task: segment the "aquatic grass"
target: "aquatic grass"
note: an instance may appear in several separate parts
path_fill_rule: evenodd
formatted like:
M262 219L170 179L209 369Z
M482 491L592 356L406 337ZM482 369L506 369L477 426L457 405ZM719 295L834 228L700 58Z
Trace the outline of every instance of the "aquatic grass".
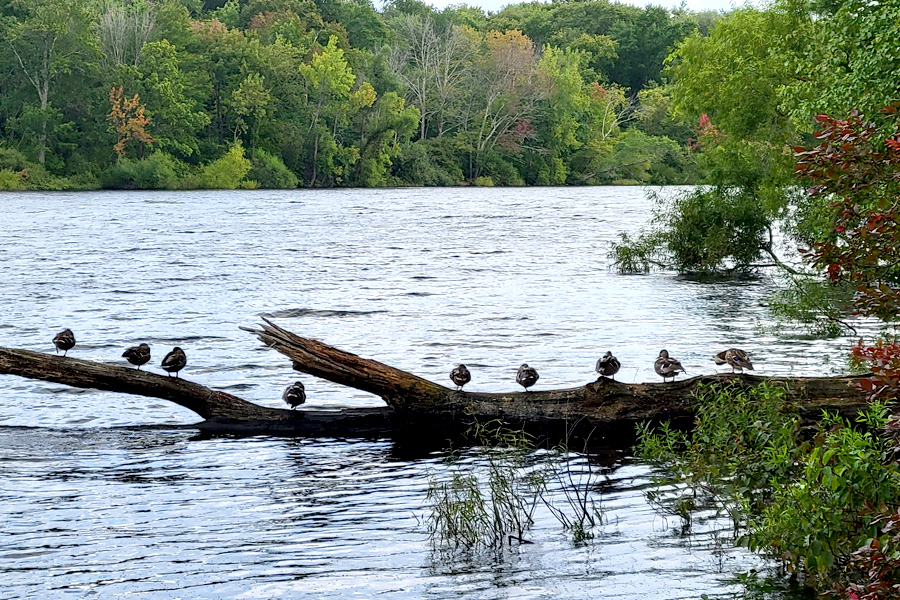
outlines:
M431 509L426 521L426 530L433 543L438 546L449 545L455 547L473 548L484 540L492 538L493 531L485 500L482 494L478 478L473 474L453 473L449 480L441 481L434 477L430 477L427 498Z
M595 472L588 461L581 461L564 447L546 451L537 450L533 440L526 432L509 428L499 420L472 424L469 434L481 443L476 452L482 466L462 465L453 454L447 461L449 473L446 477L431 476L426 499L430 510L423 523L434 547L471 550L489 548L498 549L513 543L530 543L526 535L533 524L537 508L543 505L571 536L574 542L580 543L593 538L592 530L603 522L599 501L595 499ZM572 466L576 462L587 466L576 471Z
M580 457L569 452L564 445L555 450L547 464L548 477L553 480L562 499L561 503L554 502L548 495L542 497L545 506L567 532L571 534L573 542L582 543L594 538L594 529L604 524L604 515L599 500L595 499L596 493L596 472L586 456ZM573 467L576 463L580 468L576 471Z

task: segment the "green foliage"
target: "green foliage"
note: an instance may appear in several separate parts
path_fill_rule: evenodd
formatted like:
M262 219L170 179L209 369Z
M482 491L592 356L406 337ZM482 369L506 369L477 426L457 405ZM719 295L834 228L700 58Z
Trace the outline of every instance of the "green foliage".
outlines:
M864 0L845 0L832 2L828 0L827 19L816 19L814 29L801 37L797 70L806 75L784 94L784 106L803 127L809 130L814 125L810 115L823 114L846 115L852 107L867 115L874 115L883 107L897 100L897 90L900 86L900 74L897 67L900 62L900 6L893 2L868 2Z
M519 186L524 185L524 180L515 166L502 152L494 151L483 155L476 161L477 172L482 174L473 181L478 185L490 184L488 185ZM477 183L480 179L481 183Z
M51 173L43 166L27 159L24 154L15 149L0 146L0 169L3 173L3 189L10 190L61 190L84 187L76 185L71 179L56 176Z
M675 118L671 86L652 85L641 90L638 95L638 108L634 111L635 126L649 136L655 136L664 137L681 142L686 141L693 135L693 130Z
M856 550L880 533L879 514L871 506L900 506L900 471L883 433L888 422L889 408L877 402L859 414L855 424L834 415L825 414L814 436L803 431L798 412L785 402L783 391L768 385L749 390L706 388L697 398L695 428L691 433L679 432L666 425L654 430L647 424L640 429L639 454L665 468L667 475L657 481L658 488L650 492L650 501L671 513L682 514L689 520L693 507L711 506L730 515L745 545L783 561L793 571L805 574L808 582L822 591L848 583L855 575L842 567Z
M589 463L583 462L564 447L537 454L532 439L522 431L510 429L498 420L485 423L475 422L468 434L481 445L478 456L483 467L474 469L470 463L462 465L452 455L448 461L448 472L441 477L435 475L430 478L427 500L430 510L423 523L435 548L471 550L502 547L515 541L525 542L538 506L544 505L578 544L594 538L592 530L603 523L603 514L592 496L596 483Z
M384 44L388 37L388 28L369 0L334 0L334 1L322 4L321 10L325 20L338 22L342 24L347 31L350 43L353 47L362 49L373 50Z
M243 29L249 28L255 17L267 14L291 13L300 17L311 27L321 28L323 24L321 16L315 3L311 0L249 0L241 7L239 26Z
M846 321L846 307L850 305L856 291L852 286L823 280L819 276L809 275L797 275L789 278L785 277L782 286L769 298L767 303L773 315L788 322L800 323L814 336L826 338L838 337L853 329Z
M680 272L711 273L727 270L744 271L751 269L771 244L769 235L770 221L758 198L742 188L698 188L667 199L658 198L649 230L635 239L623 234L621 242L613 246L611 257L619 272L646 272L655 267L675 269Z
M360 156L360 160L357 166L357 179L356 184L368 187L386 186L393 159L401 152L401 146L397 142L397 138L408 138L415 130L419 121L419 111L414 107L405 107L405 100L393 92L388 92L376 100L375 90L366 82L357 91L352 99L360 108L358 115L362 130Z
M171 156L162 152L156 152L141 160L123 159L103 172L100 177L100 187L107 189L176 189L179 185L179 177L178 172L180 168L177 161Z
M867 505L899 506L900 502L900 472L895 462L884 463L885 451L883 440L875 433L887 423L888 410L885 406L875 403L858 418L865 429L854 428L845 420L827 414L821 425L826 431L817 438L814 445L801 461L801 469L796 479L776 490L770 503L764 508L747 537L748 546L785 560L796 569L805 570L818 585L831 584L841 576L836 564L846 559L868 539L877 536L878 528L873 522L873 515L867 515Z
M16 149L0 146L0 169L8 170L17 172L31 168L33 165L25 156L25 155Z
M0 190L5 191L12 191L25 190L26 188L25 182L21 176L16 172L9 169L0 169Z
M591 179L591 183L614 183L626 181L634 183L651 183L656 184L683 183L685 177L689 177L692 171L682 147L669 138L650 136L637 129L628 129L614 139L609 152L596 157L594 161L595 175Z
M245 177L257 183L257 187L263 189L292 189L298 187L299 179L283 162L280 158L258 148L253 151L251 161L251 168Z
M224 156L201 168L200 172L183 180L182 187L189 189L237 189L246 186L245 178L252 168L251 161L244 156L244 150L241 143L237 142L228 149Z
M397 182L413 182L427 186L453 186L460 185L465 179L464 173L459 165L459 159L454 150L441 140L435 139L413 142L401 146L399 154L392 162L392 174Z
M522 542L533 521L532 517L545 489L545 482L537 468L528 464L525 458L534 445L523 432L507 429L498 422L475 423L471 435L485 446L481 454L487 464L486 472L482 478L475 473L458 470L451 472L449 480L432 477L427 497L431 509L426 521L426 528L433 543L438 546L462 547L466 549L500 547L515 540Z
M694 429L687 434L664 424L656 430L645 424L639 430L639 456L667 467L668 476L657 482L660 488L671 483L679 483L679 488L669 499L677 505L673 512L683 515L688 507L683 492L685 485L695 505L708 503L729 515L736 527L746 525L753 513L768 505L774 495L776 482L789 481L796 471L795 463L806 449L801 437L801 424L798 412L785 403L784 389L765 384L755 388L703 387L694 400L696 417ZM653 502L665 504L667 499L661 492L654 492Z
M177 48L167 40L146 43L140 52L141 64L138 75L139 79L138 89L140 97L146 109L145 114L150 120L149 131L162 151L175 153L183 158L189 157L198 151L197 132L210 123L210 119L193 96L188 75L181 68Z
M453 547L474 548L488 540L495 539L487 504L481 490L477 476L473 474L453 473L449 480L442 480L435 477L430 478L426 499L431 507L426 522L426 530L433 543L437 545L452 545Z
M142 175L140 160L114 168L113 136L107 120L109 88L121 86L128 97L139 95L156 149L194 166L208 163L238 139L249 152L264 147L311 186L458 185L486 176L498 185L630 182L635 183L697 183L702 173L674 147L686 141L685 127L667 119L666 98L644 94L635 106L633 97L660 77L664 54L696 27L706 30L710 16L598 2L513 4L493 16L463 4L439 11L418 0L394 1L377 10L370 0L156 0L152 2L73 0L13 0L0 4L0 66L4 73L0 106L0 143L20 149L28 160L45 166L44 172L30 167L29 187L89 185L102 173L104 186L171 185ZM654 140L627 132L633 110L646 108L635 127ZM202 184L197 173L189 184Z
M779 92L791 79L791 61L786 59L783 41L786 32L797 26L796 21L777 9L764 11L743 7L718 20L708 37L696 32L677 45L677 49L668 60L667 73L673 80L674 110L688 121L696 122L703 113L727 134L748 140L762 140L776 144L789 138L793 131L793 122L779 108Z

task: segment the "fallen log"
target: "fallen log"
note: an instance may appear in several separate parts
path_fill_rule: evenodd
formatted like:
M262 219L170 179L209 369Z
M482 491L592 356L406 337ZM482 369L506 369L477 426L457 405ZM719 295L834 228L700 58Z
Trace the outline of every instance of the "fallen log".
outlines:
M296 411L264 407L190 381L124 367L18 349L0 347L0 373L88 388L161 398L192 410L205 420L196 426L205 431L329 436L378 437L396 434L453 437L474 421L499 419L511 425L524 426L539 436L554 439L586 439L599 427L608 426L600 437L633 429L619 426L647 420L689 423L692 418L694 393L701 385L726 384L750 387L766 381L786 388L788 400L815 419L824 409L851 415L866 404L865 394L855 384L859 377L769 377L741 374L704 375L669 383L628 384L601 378L580 387L554 390L501 393L458 391L371 359L367 359L308 338L301 337L265 319L260 329L243 328L291 360L295 370L380 396L388 406L383 408L349 408L338 410L317 410L308 406Z
M321 436L379 437L389 435L397 430L395 415L389 408L377 408L292 411L261 406L232 395L183 379L125 367L19 349L0 347L0 374L7 374L79 387L159 398L173 402L198 414L204 421L195 425L199 429L210 432L250 433L267 433Z
M701 386L726 383L750 388L764 382L785 387L788 400L804 412L818 416L824 409L852 415L866 404L866 395L856 384L859 376L831 377L769 377L756 375L727 373L697 376L676 382L628 384L603 378L579 387L553 390L501 393L458 391L371 359L366 359L315 340L299 336L264 318L261 329L241 328L256 335L264 343L291 359L295 370L378 395L391 407L402 414L440 416L452 421L468 418L499 419L516 423L547 421L580 422L589 425L627 421L692 419L694 394Z

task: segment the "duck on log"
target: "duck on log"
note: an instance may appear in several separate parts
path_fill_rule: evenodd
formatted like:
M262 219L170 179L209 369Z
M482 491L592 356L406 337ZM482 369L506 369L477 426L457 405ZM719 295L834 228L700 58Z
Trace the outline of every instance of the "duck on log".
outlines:
M785 387L789 401L813 418L826 409L850 415L866 404L866 395L856 384L860 377L767 377L742 374L702 375L670 383L628 384L602 378L579 387L543 391L496 393L458 391L407 372L295 334L264 318L259 329L243 328L291 360L295 370L380 396L388 406L384 408L350 408L339 410L290 410L264 407L193 382L124 367L18 349L0 347L0 373L82 387L161 398L190 409L205 420L195 426L208 431L263 432L316 436L380 436L411 426L456 427L478 420L499 419L510 424L538 426L571 433L573 423L583 430L605 425L665 420L688 421L693 417L693 398L698 386L717 382L748 387L768 382Z

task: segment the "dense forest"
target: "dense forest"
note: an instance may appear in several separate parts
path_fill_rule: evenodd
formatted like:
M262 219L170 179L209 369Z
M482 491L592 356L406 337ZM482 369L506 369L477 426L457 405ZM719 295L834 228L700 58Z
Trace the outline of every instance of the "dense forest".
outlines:
M706 36L722 15L611 3L606 0L514 4L492 15L463 4L439 11L419 0L393 0L378 10L367 0L0 0L0 189L297 187L431 185L539 185L628 183L698 183L705 175L697 160L696 117L673 111L672 87L664 73L667 55L689 39Z

